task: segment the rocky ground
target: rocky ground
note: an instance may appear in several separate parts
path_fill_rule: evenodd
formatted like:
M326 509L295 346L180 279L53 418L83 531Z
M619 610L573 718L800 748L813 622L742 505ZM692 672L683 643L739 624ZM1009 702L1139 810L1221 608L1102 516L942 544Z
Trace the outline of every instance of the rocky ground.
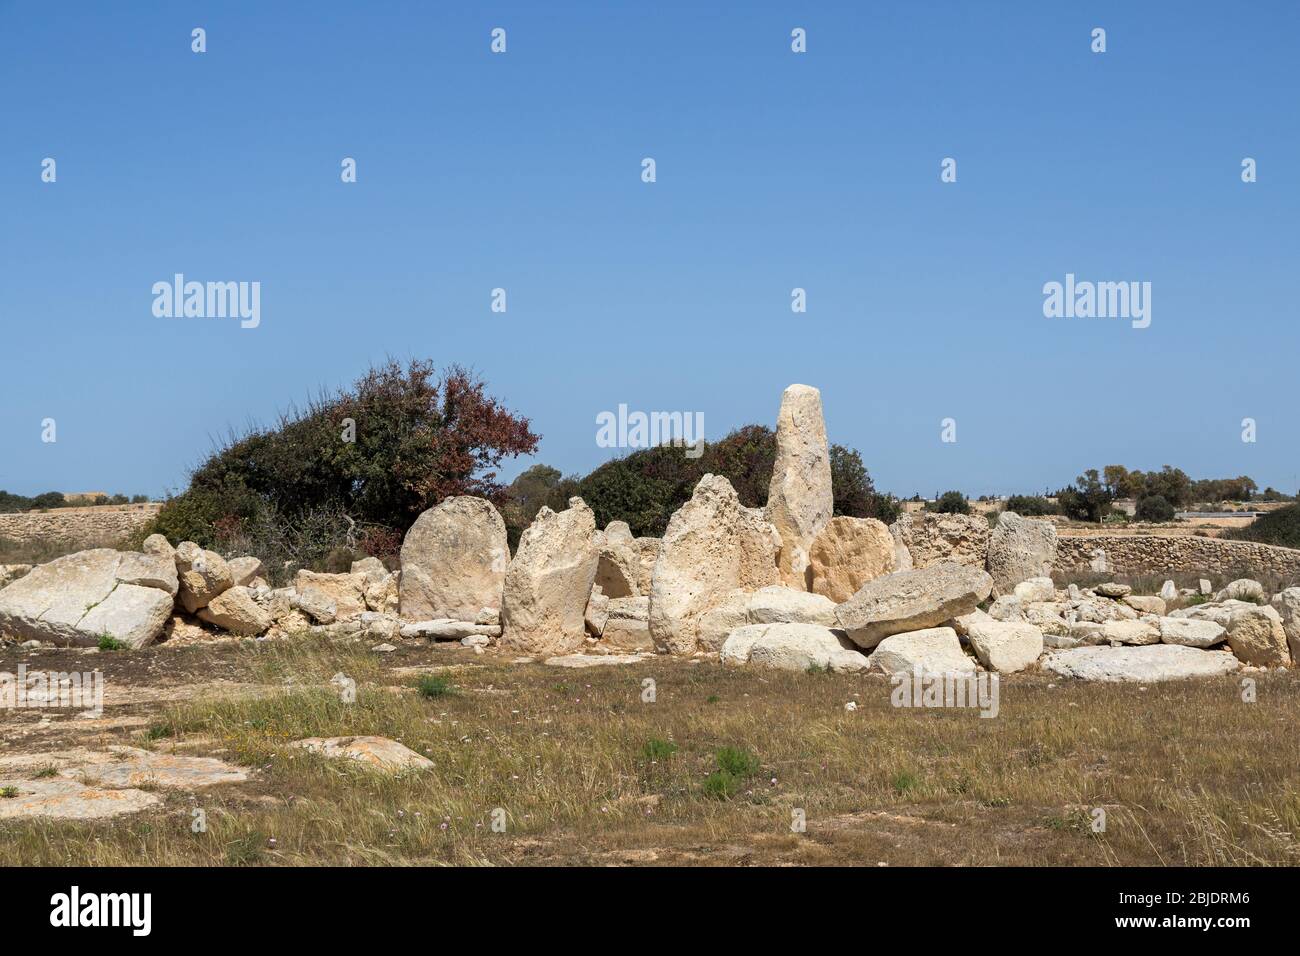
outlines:
M646 658L619 666L568 668L442 643L404 642L393 652L376 652L354 639L293 638L110 652L64 649L0 652L0 670L35 667L68 672L99 667L105 676L104 711L98 718L58 710L16 712L0 725L0 789L0 842L0 864L493 864L1175 864L1300 863L1294 836L1300 823L1300 681L1290 669L1259 675L1257 700L1247 704L1233 676L1156 684L1092 684L1035 671L1003 680L999 717L985 720L974 710L896 708L884 676L733 668L705 659ZM45 803L49 816L12 812L33 799ZM356 682L355 701L347 703L339 675ZM58 807L99 817L67 820ZM1106 815L1104 832L1093 832L1098 808ZM405 764L385 764L391 748Z

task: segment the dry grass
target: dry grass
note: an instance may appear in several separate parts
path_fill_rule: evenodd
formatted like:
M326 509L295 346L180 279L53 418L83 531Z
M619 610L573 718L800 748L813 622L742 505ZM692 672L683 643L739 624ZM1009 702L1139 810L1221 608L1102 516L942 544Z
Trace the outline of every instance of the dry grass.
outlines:
M1020 675L1003 681L1000 717L982 720L974 711L894 710L885 679L823 674L786 674L660 659L629 667L564 670L447 650L405 650L386 660L357 646L294 640L213 649L224 677L278 686L271 696L185 704L151 712L149 729L121 741L220 757L258 769L251 783L186 793L164 792L164 809L106 823L7 823L0 826L0 864L338 864L692 864L1300 864L1300 681L1293 673L1259 677L1259 702L1242 703L1236 679L1136 687L1054 682L1041 675ZM434 770L388 778L286 747L293 738L370 733L397 739L434 761ZM733 752L721 761L736 770L734 787L707 785L728 746L757 757L757 773ZM453 692L430 698L414 690L420 674L436 670L450 681ZM340 671L358 681L356 703L344 704L325 682ZM207 833L190 832L193 808L206 811ZM1091 810L1106 809L1106 833L1091 832ZM656 681L656 702L641 702L646 677ZM806 815L806 833L790 831L795 809ZM504 810L505 833L491 829L495 808ZM130 655L138 660L178 653L160 649Z

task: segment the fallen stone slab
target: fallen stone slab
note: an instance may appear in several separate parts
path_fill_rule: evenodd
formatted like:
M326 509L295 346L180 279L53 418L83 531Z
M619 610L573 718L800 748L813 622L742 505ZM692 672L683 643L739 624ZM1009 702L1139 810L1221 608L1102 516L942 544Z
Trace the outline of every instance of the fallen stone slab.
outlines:
M936 627L886 637L868 658L869 667L889 675L911 674L918 670L924 674L937 675L970 676L976 672L976 662L962 651L956 632L951 627Z
M352 736L328 738L307 738L294 741L289 745L332 759L346 759L355 761L370 769L383 773L393 773L410 770L424 770L435 766L432 761L394 740L377 736Z
M577 653L547 658L543 663L548 666L571 668L582 668L598 666L606 666L634 664L653 658L655 654L613 654L601 655ZM516 663L531 663L533 659L529 658L512 661Z
M982 618L967 617L960 620L966 624L968 640L978 659L987 669L1003 673L1011 673L1021 671L1033 664L1044 651L1044 636L1041 630L1031 624L997 621L986 617Z
M51 767L59 777L85 779L100 787L127 788L148 785L184 789L245 782L249 773L244 769L213 758L160 753L127 746L111 746L102 751L82 748L38 754L25 754L0 758L0 775L23 775Z
M475 624L471 622L447 620L435 620L419 622L403 625L400 630L400 636L405 639L415 639L420 638L446 640L459 640L472 636L483 636L489 638L495 638L501 636L502 630L500 625Z
M1231 652L1206 650L1162 643L1142 646L1090 646L1052 652L1043 658L1042 668L1060 675L1090 681L1113 682L1152 682L1224 675L1237 670L1242 664Z
M990 593L992 582L990 575L979 569L950 562L944 562L924 568L893 574L868 582L850 600L836 607L836 622L860 648L872 649L888 636L932 628L973 611Z
M0 820L32 817L77 820L103 819L138 812L157 805L162 801L157 795L137 789L113 789L87 786L74 780L58 778L27 779L9 778L0 775L0 790L13 789L14 797L0 797Z
M697 637L700 649L708 651L719 651L723 643L734 630L745 625L786 623L819 625L830 628L835 625L836 604L826 596L779 585L772 585L753 592L737 589L730 592L714 607L701 616L697 628Z
M804 672L814 668L846 674L867 669L867 658L840 632L814 624L778 623L749 625L736 629L722 644L721 658L725 663L750 664L781 670Z
M1148 619L1137 620L1107 621L1102 624L1102 636L1106 641L1130 645L1152 645L1161 642L1161 633L1157 623Z
M1205 649L1223 642L1226 638L1226 629L1221 625L1213 621L1174 617L1161 617L1157 622L1162 643Z
M37 567L0 590L0 631L25 640L39 640L59 645L94 646L105 633L134 649L152 643L161 633L172 612L173 596L165 589L122 582L117 575L126 554L110 549L92 549L55 559Z

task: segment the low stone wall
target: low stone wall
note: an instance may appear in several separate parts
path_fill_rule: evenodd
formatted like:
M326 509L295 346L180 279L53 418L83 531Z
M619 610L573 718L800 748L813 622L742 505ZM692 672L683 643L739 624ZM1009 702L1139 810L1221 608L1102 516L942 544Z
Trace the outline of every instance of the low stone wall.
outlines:
M41 540L70 542L89 545L111 543L122 539L153 519L161 508L160 504L150 503L125 506L105 506L90 508L52 509L48 511L11 514L0 514L0 537L21 543Z
M1087 568L1096 549L1104 549L1109 569L1117 573L1233 572L1238 571L1255 575L1272 575L1300 579L1300 550L1248 542L1196 536L1116 535L1059 536L1056 561L1053 570L1063 574Z

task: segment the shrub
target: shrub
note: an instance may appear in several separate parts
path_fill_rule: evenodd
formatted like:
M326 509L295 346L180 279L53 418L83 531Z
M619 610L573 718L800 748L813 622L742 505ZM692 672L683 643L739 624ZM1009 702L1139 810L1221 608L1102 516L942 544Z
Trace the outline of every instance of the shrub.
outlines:
M725 771L714 771L703 781L702 788L705 795L715 799L724 800L728 799L738 792L742 782L733 775Z
M0 513L10 513L23 512L31 509L32 503L32 499L19 495L0 490Z
M1042 496L1014 495L1008 498L1005 510L1013 512L1023 517L1038 517L1060 513L1060 509L1057 504Z
M417 689L422 696L432 699L440 698L454 694L454 687L447 678L439 675L423 675L418 682Z
M421 512L452 495L467 494L499 500L502 488L497 482L495 469L505 457L535 452L538 440L527 419L514 415L486 393L484 384L466 370L454 366L438 377L431 363L417 360L404 367L393 361L371 369L348 389L317 397L303 409L282 414L274 428L252 430L242 437L231 437L193 472L188 490L165 503L154 528L174 541L188 539L210 547L218 545L218 521L229 535L236 528L254 538L313 514L343 516L353 529L384 528L402 534Z
M1261 516L1245 528L1235 529L1226 535L1231 538L1300 549L1300 503L1276 510Z
M97 646L100 651L112 651L121 650L126 648L126 644L109 634L105 633L99 637Z
M721 771L731 774L739 778L745 778L757 773L760 766L758 758L748 749L729 746L725 746L718 750L716 756L718 766Z
M31 502L31 508L36 509L40 509L57 508L65 506L67 503L63 494L56 491L52 491L36 495Z
M593 509L599 527L613 520L626 520L636 536L662 536L673 513L689 499L698 481L708 472L728 478L743 505L761 509L766 503L776 452L775 432L766 426L750 425L736 429L715 443L705 442L700 457L688 458L682 445L663 445L636 451L603 464L584 477L560 478L557 469L538 465L521 475L506 493L507 522L513 541L544 503L557 510L567 507L567 498L578 494ZM901 506L890 496L877 493L858 452L833 444L830 450L834 516L874 517L889 523L897 518Z
M917 788L920 784L920 778L910 771L902 771L895 774L891 781L892 788L900 795Z
M1135 516L1137 520L1148 522L1166 522L1173 521L1175 517L1175 507L1160 495L1149 495L1138 500L1136 505Z
M957 514L969 514L970 510L968 502L965 495L958 491L946 491L935 501L927 504L926 510L934 513Z
M658 761L667 759L677 752L678 748L676 744L659 738L652 738L647 740L643 748L643 755L647 760Z

